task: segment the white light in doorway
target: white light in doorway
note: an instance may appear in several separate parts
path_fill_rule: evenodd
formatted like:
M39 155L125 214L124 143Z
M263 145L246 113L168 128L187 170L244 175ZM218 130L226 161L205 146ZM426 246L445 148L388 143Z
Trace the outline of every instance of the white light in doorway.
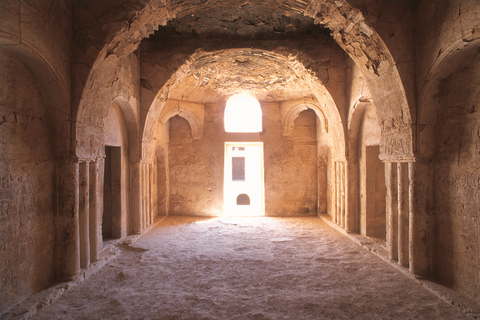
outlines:
M224 216L264 216L264 178L263 155L263 142L225 142L224 188ZM243 173L240 179L235 174L237 170L234 170L234 158L244 158L243 164ZM246 195L250 201L248 204L239 204L239 198Z
M224 123L226 132L262 132L262 113L260 105L257 99L250 95L245 93L243 93L234 95L227 100L225 111Z

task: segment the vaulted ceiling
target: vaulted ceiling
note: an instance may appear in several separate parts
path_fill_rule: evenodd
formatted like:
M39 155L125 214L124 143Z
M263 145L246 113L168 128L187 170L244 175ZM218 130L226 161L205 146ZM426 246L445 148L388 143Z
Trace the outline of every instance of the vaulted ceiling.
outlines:
M239 92L249 92L261 100L281 101L308 96L311 92L306 84L300 64L325 85L329 80L328 69L331 63L329 54L333 51L344 59L348 56L342 51L330 36L330 30L314 23L314 19L300 14L287 15L286 11L279 8L273 9L264 5L247 4L240 5L224 5L206 9L170 21L143 41L140 50L143 60L159 60L159 55L164 60L170 61L166 69L170 68L171 74L189 58L190 62L186 75L169 89L169 98L199 102L210 102L224 100L226 96Z

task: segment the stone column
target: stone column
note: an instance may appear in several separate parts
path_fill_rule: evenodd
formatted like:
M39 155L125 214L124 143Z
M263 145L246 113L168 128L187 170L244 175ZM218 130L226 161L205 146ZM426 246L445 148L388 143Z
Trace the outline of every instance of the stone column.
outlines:
M81 162L79 166L79 227L80 249L80 266L84 268L88 267L90 262L90 248L89 229L90 225L89 216L89 162Z
M132 209L130 210L132 226L132 233L137 234L141 233L142 229L142 190L141 167L141 163L137 162L130 164L131 180L130 182L131 190L130 194L131 198L130 204Z
M387 238L387 248L389 252L389 257L391 260L398 261L398 207L397 200L398 202L397 189L397 171L396 164L391 162L385 162L385 172L386 194L386 202Z
M356 168L357 164L357 161L348 160L347 164L346 185L347 207L346 205L347 216L346 214L345 230L348 232L358 232L358 202L357 198L358 188L358 173Z
M146 165L145 163L146 179L146 198L146 203L147 201L146 208L146 213L148 225L152 225L151 206L151 194L150 190L151 186L151 176L150 165L148 162Z
M142 216L143 220L142 225L142 231L146 229L148 225L148 218L147 214L148 204L146 196L147 196L147 192L146 191L148 182L146 178L146 164L142 162L141 166L142 170L141 170L142 190Z
M398 198L398 260L401 266L405 267L409 267L409 193L408 170L408 163L404 162L399 162L401 163L397 163L397 170L398 192L397 194Z
M79 235L78 231L79 223L78 211L79 197L78 189L79 181L79 166L75 159L65 159L58 161L56 169L56 212L55 219L56 241L55 251L56 271L57 280L68 280L78 273L80 269L79 250Z
M100 224L101 220L102 211L103 203L100 202L102 197L100 196L100 192L102 192L99 174L100 170L99 169L101 160L97 160L96 162L92 162L89 167L89 179L90 183L89 198L89 230L90 252L90 261L93 262L97 261L99 259L99 255L101 240Z
M346 177L345 162L340 162L340 169L341 175L340 180L341 200L341 207L340 226L344 228L345 228L346 210Z
M153 198L153 180L154 176L153 165L152 163L149 163L149 205L150 222L152 225L154 221Z
M158 180L157 173L158 175L157 168L157 163L155 162L151 164L151 195L152 207L151 211L152 217L152 221L155 222L155 220L158 215L158 191L157 186Z
M409 239L410 249L410 272L417 275L424 276L430 275L430 260L429 249L430 233L429 220L431 204L433 198L431 186L433 182L431 164L427 162L414 162L409 164L409 173L410 225Z
M340 210L340 190L339 186L340 186L339 180L340 182L340 177L339 162L335 160L335 213L335 217L334 222L339 225L341 211Z

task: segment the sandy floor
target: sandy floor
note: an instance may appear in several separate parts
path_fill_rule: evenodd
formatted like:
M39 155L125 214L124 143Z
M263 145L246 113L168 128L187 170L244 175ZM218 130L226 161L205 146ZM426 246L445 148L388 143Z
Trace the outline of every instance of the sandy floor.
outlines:
M169 217L149 233L132 245L122 245L122 253L92 277L66 293L52 305L40 311L34 319L468 319L466 316L372 254L339 233L317 218L223 218L214 220L184 217Z

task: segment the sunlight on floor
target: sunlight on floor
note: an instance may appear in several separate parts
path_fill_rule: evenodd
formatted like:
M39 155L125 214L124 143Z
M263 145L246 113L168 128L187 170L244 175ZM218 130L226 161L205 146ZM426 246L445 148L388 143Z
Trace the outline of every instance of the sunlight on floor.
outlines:
M200 224L204 224L216 222L220 222L233 224L250 225L259 225L265 222L266 219L273 219L263 216L250 216L226 215L222 215L224 216L217 217L213 217L210 219L205 219L200 221L196 221L193 223Z

